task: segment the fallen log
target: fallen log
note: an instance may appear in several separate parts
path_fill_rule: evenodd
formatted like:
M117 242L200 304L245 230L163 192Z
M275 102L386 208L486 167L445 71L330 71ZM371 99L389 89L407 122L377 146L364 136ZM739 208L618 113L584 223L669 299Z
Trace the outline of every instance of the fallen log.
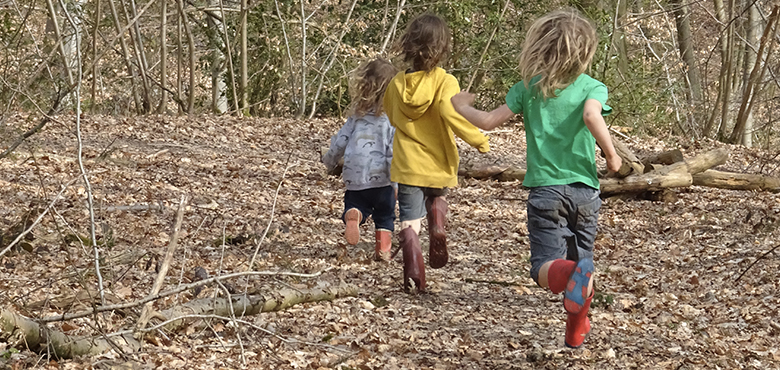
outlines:
M754 174L746 174L726 172L714 170L706 170L706 171L693 175L693 185L703 186L735 190L755 190L775 192L780 192L780 178L771 177Z
M253 315L263 312L279 311L300 303L332 300L349 296L357 296L358 288L344 283L335 287L319 286L309 289L283 289L273 293L241 295L233 295L229 298L207 298L194 300L158 313L154 317L170 320L164 327L169 330L179 329L189 321L180 317L188 315L208 315L225 317ZM92 356L104 353L117 347L126 352L140 350L141 344L130 332L108 338L104 336L90 337L75 337L50 328L24 316L15 313L10 310L0 308L0 343L8 343L10 347L26 348L39 353L49 354L56 358L72 358L78 356Z
M642 163L646 166L650 164L672 165L671 164L683 161L684 159L682 152L678 149L674 149L659 153L649 156L642 160Z
M718 165L724 164L728 158L728 152L724 149L717 149L700 154L687 160L669 165L641 175L632 175L622 179L606 178L600 179L601 191L603 196L608 196L620 193L635 193L649 191L659 191L663 189L679 187L687 187L693 184L693 180L692 175L701 172Z
M308 289L282 289L274 293L254 294L245 295L236 293L229 298L206 298L194 300L158 313L167 320L188 315L212 315L229 317L233 315L240 316L253 315L263 312L279 311L300 303L332 300L340 298L357 296L358 288L354 285L342 284L334 287L328 286L319 286ZM182 327L188 322L184 319L171 321L163 327L169 330L175 330Z
M614 147L618 155L622 160L621 168L615 173L609 176L612 177L624 178L632 174L642 174L644 171L644 166L635 155L624 143L613 136L611 139Z
M664 174L653 172L641 175L634 175L620 179L616 178L600 179L601 190L602 196L608 196L620 193L635 193L647 191L659 191L663 189L679 187L689 187L692 183L692 175L686 172L676 171L670 173Z
M725 164L728 158L728 151L723 148L719 148L698 155L689 159L666 166L660 168L654 171L664 174L675 172L686 172L692 175L698 173L702 172L716 166Z

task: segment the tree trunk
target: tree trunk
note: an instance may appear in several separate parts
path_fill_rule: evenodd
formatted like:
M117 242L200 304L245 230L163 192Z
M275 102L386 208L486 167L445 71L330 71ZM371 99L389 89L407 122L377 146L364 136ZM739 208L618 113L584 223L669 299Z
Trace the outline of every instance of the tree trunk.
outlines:
M168 96L167 87L167 73L168 75L167 64L168 53L167 44L167 4L168 0L162 0L160 14L161 14L160 27L160 77L161 93L160 102L156 112L159 114L165 114L166 112Z
M238 90L235 82L236 78L233 66L232 47L231 45L227 27L225 23L226 15L223 1L219 0L221 20L214 20L219 24L222 31L224 45L227 52L227 59L225 63L229 72L228 81L230 81L233 93L233 108L236 115L241 114L239 106L238 95ZM228 102L224 72L225 68L223 66L220 70L220 79L222 83L218 83L218 89L220 90L220 94L218 102L219 109L223 109L221 112L223 113L227 111Z
M131 5L129 10L124 1L125 0L119 0L127 23L132 27L133 31L129 32L130 38L133 45L134 55L136 60L136 64L139 70L139 76L141 80L141 84L143 89L141 97L143 114L149 113L151 109L150 90L148 75L148 70L145 53L136 15L135 1L131 0Z
M301 43L301 94L299 111L296 115L296 118L302 118L306 111L307 101L306 83L307 65L306 59L307 55L306 45L307 43L307 37L306 30L307 32L306 16L304 4L305 4L304 0L300 0L301 36L302 34Z
M743 90L742 102L740 106L736 124L728 140L733 143L742 143L748 118L761 89L757 86L765 73L767 67L766 63L762 63L765 54L771 56L775 42L776 25L779 13L777 5L773 9L763 33L753 66L746 86Z
M194 114L195 89L195 83L196 61L194 50L195 46L193 34L190 29L186 13L184 10L183 0L177 0L180 15L182 19L183 27L187 38L188 46L189 79L189 92L187 102L187 114Z
M205 298L194 300L161 312L161 316L167 319L171 319L188 315L212 315L229 317L234 314L253 315L263 312L281 311L297 304L309 302L329 301L341 298L358 296L358 288L352 285L343 284L333 287L321 285L310 289L290 289L286 288L272 293L250 292L249 295L236 294L232 295L230 300L223 298ZM173 321L164 326L168 330L177 330L191 320L183 319Z
M727 23L726 12L724 5L723 0L713 0L717 20L722 24L729 24L721 34L718 42L720 47L721 61L721 67L719 75L717 97L711 108L711 114L704 127L702 133L704 137L713 137L713 130L719 132L719 128L714 125L719 112L721 113L721 125L725 125L726 114L723 110L718 108L722 106L724 100L728 100L727 89L727 72L730 68L731 59L729 55L729 43L731 27L730 23Z
M687 0L673 0L674 11L678 37L678 41L681 58L686 66L686 76L690 91L689 95L691 106L695 106L702 100L702 88L701 81L694 53L693 42L690 23L690 12L688 8Z
M136 76L130 56L128 46L124 37L122 25L121 25L116 7L115 0L109 0L108 2L111 10L114 23L122 52L123 57L130 79L131 89L135 104L136 111L141 111L142 107L141 100L135 85Z
M101 8L101 0L97 0L95 6L95 14L92 41L93 62L92 75L91 98L91 109L94 114L96 111L97 103L97 91L98 69L98 60L97 41L99 34L99 25L102 17Z
M47 0L47 5L51 23L55 38L56 44L60 51L63 61L63 65L67 78L68 83L71 85L75 82L72 69L71 68L71 62L69 58L71 53L67 50L64 41L61 28L59 24L57 12L54 4L52 0Z
M183 23L184 19L183 12L177 11L177 75L176 82L177 86L176 95L176 100L179 102L183 101L182 97L183 85L182 75L183 67L183 43L182 39ZM183 105L179 104L178 113L180 114L184 113L183 110ZM179 4L180 0L176 0L177 6L177 10L180 9Z
M240 44L241 52L241 72L240 89L239 87L241 103L240 107L242 115L249 115L248 106L248 56L247 33L247 28L248 0L241 0L241 29L240 33L241 45Z

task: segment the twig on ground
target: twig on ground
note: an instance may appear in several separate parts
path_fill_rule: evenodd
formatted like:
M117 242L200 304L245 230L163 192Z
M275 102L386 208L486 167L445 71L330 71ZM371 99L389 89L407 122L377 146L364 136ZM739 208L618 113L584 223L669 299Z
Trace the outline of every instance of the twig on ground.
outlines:
M166 276L176 248L183 218L184 209L187 202L186 196L182 195L176 217L173 233L166 252L162 266L159 270L158 275L153 285L150 296L156 295L161 290L165 277ZM152 309L150 300L143 308L141 316L138 321L137 327L143 329L149 321Z
M743 276L757 263L761 260L768 255L772 253L779 248L780 248L780 244L779 244L774 247L760 256L754 261L740 274L738 278L735 279L735 283L740 281Z
M253 255L247 267L247 271L252 269L260 248L267 235L274 220L275 210L278 198L279 193L285 178L286 174L290 168L289 162L294 152L291 152L288 157L285 166L281 179L279 181L274 198L270 215L270 218L266 228L261 237L260 241L258 241Z

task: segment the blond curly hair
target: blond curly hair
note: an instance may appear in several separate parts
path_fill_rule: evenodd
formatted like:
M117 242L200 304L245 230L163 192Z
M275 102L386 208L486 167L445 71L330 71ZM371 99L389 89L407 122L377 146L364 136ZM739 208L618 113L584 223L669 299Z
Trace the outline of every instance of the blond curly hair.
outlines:
M350 80L349 89L351 98L351 102L348 110L350 115L363 116L369 113L379 116L382 112L382 102L385 90L390 82L397 72L397 69L387 60L380 58L376 58L368 62L364 63L356 69Z
M529 88L529 82L538 77L537 81L533 85L545 98L556 97L555 91L564 88L576 80L578 76L586 71L591 64L598 42L595 29L591 21L574 9L566 9L549 13L534 21L527 33L519 61L520 72L526 87Z

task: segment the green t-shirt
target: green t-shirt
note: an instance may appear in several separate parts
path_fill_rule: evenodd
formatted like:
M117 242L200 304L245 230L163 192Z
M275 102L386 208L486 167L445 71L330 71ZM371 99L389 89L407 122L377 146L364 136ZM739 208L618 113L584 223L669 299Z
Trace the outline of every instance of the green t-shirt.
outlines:
M522 184L527 187L534 187L554 185L565 185L580 182L599 190L595 157L595 140L582 119L585 100L597 99L602 104L602 115L607 116L613 109L606 104L608 96L607 86L585 74L581 74L574 82L563 89L556 91L556 97L544 99L541 94L534 91L533 84L539 78L533 78L528 90L522 81L514 85L507 94L506 103L510 110L516 114L523 113L526 134L527 150L527 172Z

